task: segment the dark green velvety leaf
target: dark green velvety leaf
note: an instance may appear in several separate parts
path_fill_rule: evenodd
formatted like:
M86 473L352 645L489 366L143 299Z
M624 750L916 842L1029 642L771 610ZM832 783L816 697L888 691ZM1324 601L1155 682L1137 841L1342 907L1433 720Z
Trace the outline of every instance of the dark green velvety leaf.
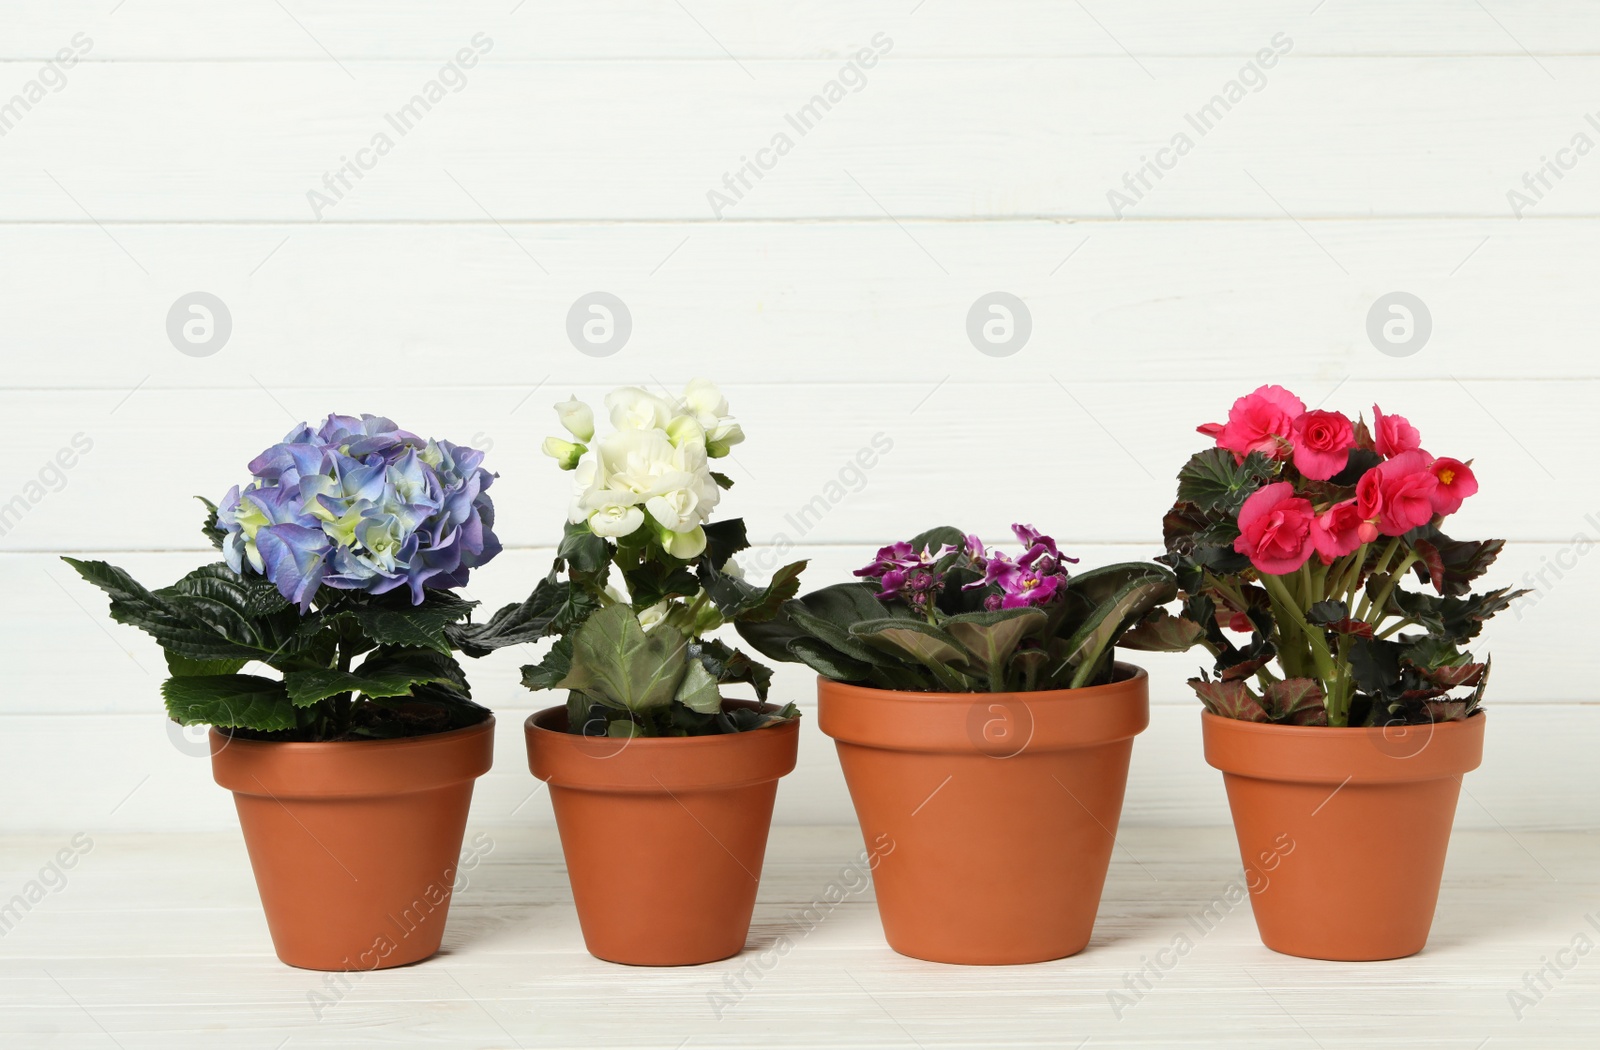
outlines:
M211 725L228 728L243 728L267 732L294 728L296 724L294 708L281 682L255 675L231 674L170 678L163 685L162 690L169 715L182 725Z
M1045 630L1049 618L1043 611L1031 607L966 613L947 618L941 626L975 657L974 669L977 674L1003 677L1012 654L1025 638L1038 635Z
M944 547L953 547L959 550L964 549L966 538L962 531L952 526L940 526L925 531L911 538L909 542L913 551L920 553L926 549L938 554Z
M1120 563L1096 569L1071 578L1068 585L1067 601L1072 611L1058 630L1070 630L1061 651L1061 663L1079 668L1075 678L1081 686L1105 661L1105 656L1126 631L1156 608L1176 598L1177 587L1174 575L1164 567L1151 563ZM1059 666L1051 676L1060 674Z
M873 669L872 665L849 658L816 639L803 637L790 640L791 655L787 659L799 661L826 678L842 682L862 682L870 679Z
M952 668L975 663L974 655L949 633L925 621L896 617L854 623L850 630L852 636L882 651L911 659L926 666L935 665Z

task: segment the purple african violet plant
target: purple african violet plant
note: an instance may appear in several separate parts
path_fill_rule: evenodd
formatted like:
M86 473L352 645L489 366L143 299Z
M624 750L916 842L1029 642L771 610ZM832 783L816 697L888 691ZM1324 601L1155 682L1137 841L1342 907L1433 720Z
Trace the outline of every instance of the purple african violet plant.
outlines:
M962 585L963 590L986 588L981 601L987 611L1048 605L1069 577L1063 563L1076 563L1078 559L1061 555L1055 541L1030 525L1014 524L1011 531L1026 550L1015 559L1001 551L988 551L976 535L967 534L961 544L945 544L936 550L929 544L919 550L910 542L903 541L881 548L873 563L853 574L878 580L880 601L900 600L925 613L940 594L951 569L968 569L982 575Z
M872 563L855 573L862 581L829 586L784 603L774 618L736 625L741 635L769 658L802 662L832 680L903 691L998 692L1075 688L1106 683L1115 679L1115 646L1164 648L1162 638L1124 636L1177 593L1173 573L1158 564L1124 562L1072 575L1055 541L1030 525L1012 526L1021 554L986 549L976 536L944 526L880 549Z

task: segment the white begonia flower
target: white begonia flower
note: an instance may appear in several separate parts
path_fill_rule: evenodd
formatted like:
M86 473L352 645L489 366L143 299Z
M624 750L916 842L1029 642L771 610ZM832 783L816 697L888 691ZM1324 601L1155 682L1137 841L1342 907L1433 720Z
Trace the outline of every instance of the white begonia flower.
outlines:
M696 558L705 550L707 543L703 528L696 526L691 532L673 533L663 537L663 546L671 556L687 561Z
M704 447L706 440L706 431L696 418L690 415L679 415L672 419L665 430L673 446L681 446L687 444L698 444Z
M581 459L574 472L573 496L569 506L568 522L574 524L585 521L597 503L596 496L606 489L605 479L600 469L600 457L597 451L592 450Z
M725 418L716 425L706 431L705 444L708 455L714 458L720 458L727 455L731 447L744 441L745 435L740 425L730 418Z
M645 502L645 508L660 526L674 533L685 532L696 527L706 520L706 515L699 512L699 497L693 488L682 488L665 494L651 497Z
M554 437L544 439L541 448L543 453L555 459L562 470L572 470L576 468L587 449L584 445L570 442Z
M745 573L741 566L737 561L735 557L731 556L723 566L720 571L722 575L741 580L747 579Z
M657 397L638 387L620 387L607 394L605 401L613 426L620 431L634 431L665 430L675 414L672 405L664 399Z
M663 600L639 612L638 619L642 628L647 631L665 621L672 607L670 599Z
M729 414L729 404L715 384L708 380L701 378L693 380L686 386L682 400L685 410L695 418L704 432L704 443L711 458L719 458L727 455L731 447L743 441L745 436L740 426Z
M683 401L688 410L704 423L705 417L720 418L729 415L729 405L717 386L709 380L702 378L695 378L688 383L683 394Z
M594 433L594 418L592 409L585 403L572 398L554 405L560 424L580 442L586 443L592 440Z
M639 507L623 503L612 502L602 505L590 514L588 518L589 527L596 535L615 538L629 535L636 531L644 522L644 513Z
M690 484L683 462L692 462L693 445L675 449L662 429L620 430L601 439L597 446L599 456L598 471L605 475L605 488L614 493L627 493L635 497L630 502L641 503L653 496L661 495Z

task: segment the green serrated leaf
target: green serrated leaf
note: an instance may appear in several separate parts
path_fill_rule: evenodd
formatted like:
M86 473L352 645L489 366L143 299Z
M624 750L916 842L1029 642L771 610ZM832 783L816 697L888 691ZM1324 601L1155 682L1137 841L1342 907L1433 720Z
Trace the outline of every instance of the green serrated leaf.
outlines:
M211 725L228 728L243 728L266 732L290 729L296 725L294 710L282 682L255 675L230 674L171 678L161 688L169 715L181 725Z
M167 650L165 656L169 672L172 677L186 677L228 675L237 673L248 661L243 659L204 661L192 660Z
M284 684L291 701L298 707L307 707L325 699L347 693L359 693L371 698L409 697L417 686L438 683L459 687L465 685L465 678L453 660L428 649L407 653L376 654L352 672L329 668L286 672Z
M800 586L799 577L807 565L807 561L799 561L784 566L775 571L767 586L759 586L723 573L712 567L708 561L702 560L699 567L699 576L702 585L724 618L733 622L758 623L776 618L784 603L796 595Z
M558 639L540 663L527 665L521 668L523 687L535 691L559 688L560 682L566 678L571 668L573 641L571 634Z
M263 579L238 575L222 562L200 568L169 588L151 592L122 570L105 562L64 558L83 578L108 593L112 619L143 630L169 651L190 661L208 662L279 658L296 647L300 625L298 613Z
M425 592L424 601L419 605L411 605L408 594L395 592L370 600L352 600L344 610L356 620L367 637L382 645L412 648L427 648L447 654L453 651L447 629L469 615L476 604L445 590L431 589Z
M1116 644L1131 650L1166 652L1181 652L1201 643L1207 636L1204 628L1188 619L1175 616L1163 609L1156 608L1123 634Z
M527 600L503 606L485 623L452 623L445 628L446 639L470 657L481 657L501 648L538 641L552 631L570 605L574 589L570 582L541 580Z
M1204 513L1219 512L1234 516L1249 495L1275 475L1276 469L1273 463L1260 453L1251 453L1242 464L1235 462L1233 453L1225 449L1213 448L1195 454L1179 472L1177 498L1181 502L1191 503Z

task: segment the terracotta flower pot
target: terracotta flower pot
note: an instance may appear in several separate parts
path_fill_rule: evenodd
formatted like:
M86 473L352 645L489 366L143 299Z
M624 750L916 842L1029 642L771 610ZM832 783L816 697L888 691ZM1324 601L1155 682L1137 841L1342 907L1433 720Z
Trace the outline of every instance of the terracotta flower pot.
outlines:
M705 963L733 956L743 949L751 922L779 778L795 768L799 720L741 733L691 737L621 739L584 737L567 732L567 709L557 706L532 715L525 723L530 771L548 784L585 944L598 959L634 965L670 966ZM775 707L728 700L727 704L776 711Z
M321 743L286 743L235 739L213 728L210 736L215 780L232 791L276 953L288 965L317 970L371 970L413 963L433 955L441 945L475 779L492 766L494 718L477 725L441 734L392 740Z
M834 738L867 847L882 856L873 876L884 933L893 950L920 959L961 964L1018 964L1062 958L1083 950L1090 938L1118 826L1133 738L1148 725L1148 678L1140 668L1118 663L1118 680L1105 686L1024 693L903 693L819 680L819 726Z
M1427 726L1359 728L1297 727L1244 722L1202 713L1206 762L1223 772L1256 922L1264 945L1284 954L1325 960L1356 961L1390 959L1411 955L1423 949L1431 926L1462 776L1480 765L1485 719L1481 713L1465 720Z

